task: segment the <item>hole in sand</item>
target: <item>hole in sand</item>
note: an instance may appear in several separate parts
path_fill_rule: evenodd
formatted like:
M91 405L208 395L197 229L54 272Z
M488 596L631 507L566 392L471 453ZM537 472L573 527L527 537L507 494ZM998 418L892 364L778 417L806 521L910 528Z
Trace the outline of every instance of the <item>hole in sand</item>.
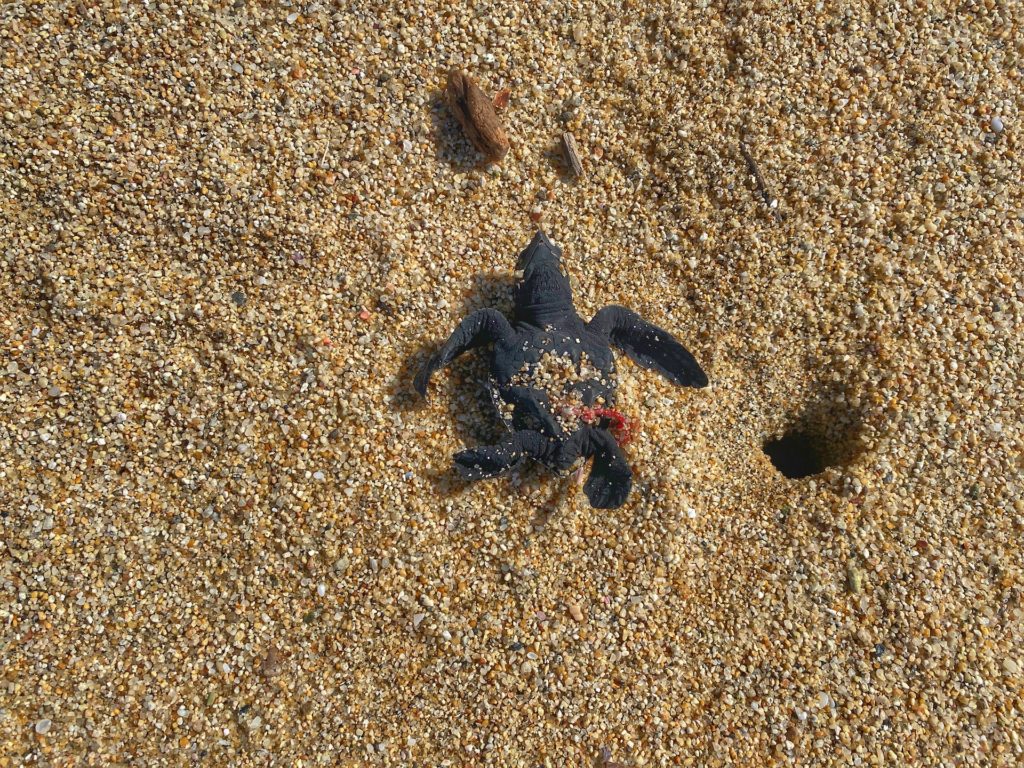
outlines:
M860 403L841 384L830 382L805 403L796 416L784 423L766 439L762 447L764 452L778 471L787 478L797 479L819 474L831 467L843 467L856 460L861 451L860 438L863 417Z
M767 441L762 448L774 466L786 477L792 479L802 478L822 472L826 466L818 438L803 431L789 431L780 438Z

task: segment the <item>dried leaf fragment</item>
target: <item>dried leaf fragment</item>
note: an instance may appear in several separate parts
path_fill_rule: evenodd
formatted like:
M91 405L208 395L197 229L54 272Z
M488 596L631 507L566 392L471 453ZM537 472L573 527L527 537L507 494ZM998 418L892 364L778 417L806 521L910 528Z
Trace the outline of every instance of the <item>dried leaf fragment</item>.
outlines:
M447 96L449 105L467 137L476 148L490 160L499 161L507 154L510 145L506 135L497 118L493 104L470 77L457 70L452 70L449 74L447 86Z
M493 105L496 110L501 110L508 106L511 94L511 89L505 88L498 92L493 99Z

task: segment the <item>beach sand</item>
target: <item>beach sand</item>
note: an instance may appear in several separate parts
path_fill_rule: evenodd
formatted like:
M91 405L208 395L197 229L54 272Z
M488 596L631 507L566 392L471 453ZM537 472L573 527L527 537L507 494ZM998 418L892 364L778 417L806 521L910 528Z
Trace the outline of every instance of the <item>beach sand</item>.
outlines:
M0 10L0 327L0 766L317 765L546 766L1013 766L1024 760L1024 538L1022 76L1024 8L1019 2L953 5L593 2L548 4L102 3L9 3ZM411 376L470 309L509 306L515 257L540 227L563 249L581 315L621 302L673 333L692 350L712 380L707 390L678 389L620 356L620 408L642 427L628 450L636 485L622 509L594 511L572 481L530 466L508 478L463 486L449 474L452 453L496 438L502 430L483 390L485 356L469 354L435 378L428 404L412 395ZM441 94L450 66L472 73L487 93L512 91L501 118L513 148L501 164L488 166L464 139ZM762 447L789 430L801 432L828 468L799 480L777 472ZM574 134L586 174L573 181L558 148L562 132Z

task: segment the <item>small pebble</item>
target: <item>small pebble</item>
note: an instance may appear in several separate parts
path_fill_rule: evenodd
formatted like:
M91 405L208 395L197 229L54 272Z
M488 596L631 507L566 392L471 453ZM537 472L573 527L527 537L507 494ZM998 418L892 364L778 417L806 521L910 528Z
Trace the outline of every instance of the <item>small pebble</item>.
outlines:
M992 130L996 133L1000 133L1004 130L1004 126L1003 122L1000 117L994 116L991 120L991 126Z
M580 622L584 621L584 615L579 605L575 603L571 603L568 607L568 611L571 616L575 621Z
M858 594L862 591L864 574L862 570L857 566L855 562L851 560L847 564L847 587L849 591L854 594Z
M34 726L35 732L40 735L46 735L51 730L52 722L50 719L41 719L36 722Z

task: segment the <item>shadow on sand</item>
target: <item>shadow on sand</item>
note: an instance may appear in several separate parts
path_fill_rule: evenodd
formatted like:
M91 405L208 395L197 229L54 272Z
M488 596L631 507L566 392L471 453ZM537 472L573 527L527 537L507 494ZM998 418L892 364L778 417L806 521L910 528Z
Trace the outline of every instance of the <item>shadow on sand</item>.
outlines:
M428 393L429 402L442 403L447 411L447 418L453 423L460 442L467 447L496 443L506 430L495 412L489 393L484 385L489 375L489 356L480 350L473 350L462 355L446 368L433 376ZM413 388L413 379L428 359L444 342L454 326L442 331L446 336L420 339L411 345L392 381L392 405L402 413L427 412L426 402ZM492 307L510 316L512 307L512 295L515 279L513 274L481 273L472 278L472 287L463 294L459 314L460 319L479 309ZM451 467L451 456L430 457L432 464L425 471L439 496L448 497L462 493L470 484L460 478ZM532 471L524 467L524 474Z
M433 94L429 103L430 115L435 141L436 155L439 161L449 164L455 172L465 173L476 168L484 167L486 163L480 154L465 137L458 122L447 105L443 89Z

